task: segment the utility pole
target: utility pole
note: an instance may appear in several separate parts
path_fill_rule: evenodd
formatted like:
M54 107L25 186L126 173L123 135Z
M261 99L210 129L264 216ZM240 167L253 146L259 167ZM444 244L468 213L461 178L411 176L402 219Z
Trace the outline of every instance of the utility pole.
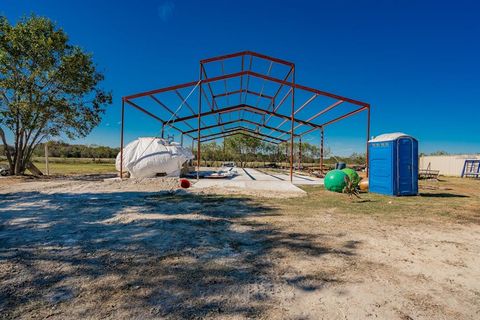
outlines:
M45 159L46 175L49 175L49 167L48 150L48 142L45 142L44 147Z

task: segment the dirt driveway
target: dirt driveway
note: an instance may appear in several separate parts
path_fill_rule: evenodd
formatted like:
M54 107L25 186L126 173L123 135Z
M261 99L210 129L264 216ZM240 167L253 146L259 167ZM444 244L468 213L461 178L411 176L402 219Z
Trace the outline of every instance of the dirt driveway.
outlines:
M0 317L7 319L47 318L52 319L122 319L127 318L182 319L201 318L234 319L254 318L279 319L480 319L480 228L478 223L439 218L411 219L411 214L395 219L387 216L346 214L341 207L315 205L323 200L311 191L305 200L260 199L248 196L228 196L159 192L174 187L176 182L165 180L155 183L121 184L90 179L56 179L49 181L16 181L0 184ZM471 208L473 214L480 214L476 197Z

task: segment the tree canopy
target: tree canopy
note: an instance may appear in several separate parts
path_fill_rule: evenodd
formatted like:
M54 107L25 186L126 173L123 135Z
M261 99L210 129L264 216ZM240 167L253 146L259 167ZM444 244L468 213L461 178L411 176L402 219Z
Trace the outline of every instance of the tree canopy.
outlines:
M265 162L289 162L290 147L290 143L284 143L277 145L272 144L253 137L238 134L224 138L224 143L220 144L213 142L201 144L202 151L201 154L202 160L215 161L237 161L242 165L246 162L252 162L256 161ZM320 156L320 148L307 142L302 142L301 146L302 158L302 162L317 162ZM294 143L294 152L297 157L299 148L299 143ZM324 154L325 157L329 156L330 150L325 147Z
M91 54L84 52L80 47L70 44L67 34L47 18L32 16L23 18L15 25L11 25L5 17L0 16L0 134L7 159L11 168L10 172L17 174L23 173L36 145L46 138L65 136L71 139L87 136L100 122L104 107L112 102L111 93L101 89L100 84L104 79L104 75L98 71ZM11 131L14 140L11 146L7 144L4 129Z

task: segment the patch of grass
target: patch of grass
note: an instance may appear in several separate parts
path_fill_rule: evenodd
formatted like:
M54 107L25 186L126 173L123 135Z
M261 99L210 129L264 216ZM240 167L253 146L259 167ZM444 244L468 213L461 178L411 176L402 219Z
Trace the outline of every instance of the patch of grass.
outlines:
M347 194L336 193L325 190L323 186L305 186L301 188L309 194L306 198L298 199L285 199L275 203L283 209L295 212L300 216L314 215L327 210L337 213L356 216L363 215L392 219L411 217L423 218L428 217L438 217L451 218L464 221L480 223L480 215L477 210L480 206L480 180L453 178L443 178L438 182L420 182L420 196L395 197L369 193L360 194L361 199L350 199Z
M116 172L114 160L112 159L103 159L92 161L92 159L76 158L49 158L49 169L50 175L61 175L84 174L91 174L112 173ZM34 165L38 167L43 173L46 173L45 161L41 158L35 158L33 161ZM0 161L0 166L7 166L7 161Z
M108 173L112 173L116 172L115 165L111 163L96 163L90 162L92 163L49 163L49 171L51 175L59 175L82 174L93 174ZM45 163L41 163L33 162L37 167L45 173Z

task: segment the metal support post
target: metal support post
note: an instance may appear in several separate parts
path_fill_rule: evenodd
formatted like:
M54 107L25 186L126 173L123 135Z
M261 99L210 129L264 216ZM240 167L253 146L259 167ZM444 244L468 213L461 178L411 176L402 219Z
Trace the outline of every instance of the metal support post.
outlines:
M123 158L124 140L124 119L125 103L123 99L122 100L121 121L121 133L120 152L120 178L123 178Z

